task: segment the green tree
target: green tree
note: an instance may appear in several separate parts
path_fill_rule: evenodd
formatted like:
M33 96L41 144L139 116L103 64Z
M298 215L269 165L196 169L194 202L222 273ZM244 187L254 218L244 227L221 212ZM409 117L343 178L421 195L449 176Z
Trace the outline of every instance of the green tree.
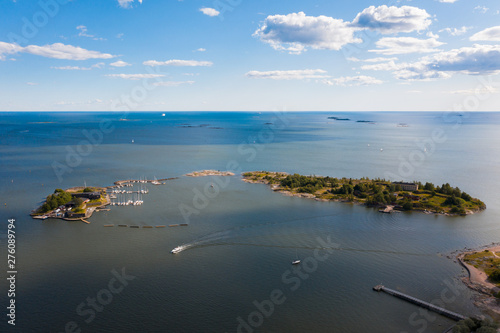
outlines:
M403 210L407 211L411 211L413 209L413 205L411 201L409 200L407 200L403 203L402 208L403 206Z

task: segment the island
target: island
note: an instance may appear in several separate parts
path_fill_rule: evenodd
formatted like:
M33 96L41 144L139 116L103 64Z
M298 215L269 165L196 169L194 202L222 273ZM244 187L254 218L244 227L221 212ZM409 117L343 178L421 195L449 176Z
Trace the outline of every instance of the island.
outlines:
M335 201L356 203L381 209L379 211L385 213L390 213L394 211L418 211L430 214L440 214L449 216L464 215L469 215L486 209L486 205L480 200L462 191L457 187L453 187L448 183L438 186L428 182L424 184L420 182L393 182L383 179L370 179L365 177L360 179L346 178L337 178L317 176L307 176L296 174L291 175L284 172L254 171L243 173L243 181L250 183L260 183L269 185L273 190L289 196L303 197L325 201Z
M208 170L204 170L200 171L195 171L187 174L184 176L193 177L197 177L216 176L232 176L236 175L232 172L228 171Z
M155 176L154 180L148 180L145 178L120 180L114 182L114 185L105 187L73 187L65 190L61 189L56 189L52 194L48 195L42 205L30 213L31 217L38 220L45 220L49 218L61 219L69 221L81 221L86 223L90 223L86 219L90 218L94 212L102 210L109 210L108 206L140 206L144 203L142 196L150 192L145 185L166 185L167 181L179 179L176 177L157 179ZM190 177L219 176L234 176L235 174L229 171L207 170L190 172L184 176Z
M334 116L329 117L326 119L330 119L340 121L350 121L350 119L348 118L342 118Z
M60 189L56 189L53 194L47 195L45 202L37 209L30 214L35 219L57 218L72 221L82 221L88 223L85 219L90 217L96 209L101 209L110 204L110 198L106 191L106 188L100 187L74 187L66 190Z

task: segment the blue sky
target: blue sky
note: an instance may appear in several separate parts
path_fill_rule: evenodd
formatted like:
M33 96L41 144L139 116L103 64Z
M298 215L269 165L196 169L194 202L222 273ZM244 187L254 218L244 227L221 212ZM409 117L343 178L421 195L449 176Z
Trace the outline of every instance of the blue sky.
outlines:
M73 0L3 0L0 5L0 111L42 110L63 111L147 110L152 111L269 111L276 110L299 111L385 111L400 110L433 111L456 110L479 111L500 110L500 3L496 0L360 1L186 0L105 0L95 1Z

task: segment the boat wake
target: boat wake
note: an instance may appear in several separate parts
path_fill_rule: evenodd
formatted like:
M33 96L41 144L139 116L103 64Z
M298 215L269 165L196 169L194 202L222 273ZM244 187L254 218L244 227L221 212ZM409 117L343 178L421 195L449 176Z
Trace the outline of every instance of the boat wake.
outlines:
M218 232L205 236L204 236L189 243L188 243L178 246L171 250L171 254L176 254L191 248L206 245L211 242L226 239L231 237L230 233L230 229L225 231Z

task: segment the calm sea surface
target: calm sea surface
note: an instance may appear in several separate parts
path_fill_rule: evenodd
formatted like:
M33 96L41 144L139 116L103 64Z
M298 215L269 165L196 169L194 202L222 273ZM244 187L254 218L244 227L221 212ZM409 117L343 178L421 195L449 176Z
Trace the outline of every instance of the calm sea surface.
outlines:
M470 300L472 294L458 283L463 269L446 256L453 251L500 241L500 113L447 114L431 113L166 113L108 114L104 113L0 113L0 241L2 277L7 270L6 246L7 220L15 217L17 247L16 328L6 324L7 284L4 277L0 282L2 314L0 332L74 332L125 332L441 332L454 323L440 315L424 315L416 306L371 290L379 283L428 301L436 300L455 312L470 315L479 313ZM272 192L266 185L242 183L239 171L265 170L339 177L364 177L430 181L436 184L449 183L484 201L489 209L469 217L447 217L415 213L383 214L361 206L288 197ZM180 177L161 186L148 185L149 193L143 196L144 206L111 207L110 211L95 213L89 225L58 220L35 221L27 214L55 189L86 185L107 186L119 179ZM205 169L236 170L234 177L183 178L187 172ZM119 228L115 225L169 225L189 222L189 227L141 229ZM303 260L298 272L289 263L298 257ZM188 249L173 256L171 249L184 244ZM330 116L351 119L347 121L326 119ZM114 228L104 228L103 224L115 224Z

